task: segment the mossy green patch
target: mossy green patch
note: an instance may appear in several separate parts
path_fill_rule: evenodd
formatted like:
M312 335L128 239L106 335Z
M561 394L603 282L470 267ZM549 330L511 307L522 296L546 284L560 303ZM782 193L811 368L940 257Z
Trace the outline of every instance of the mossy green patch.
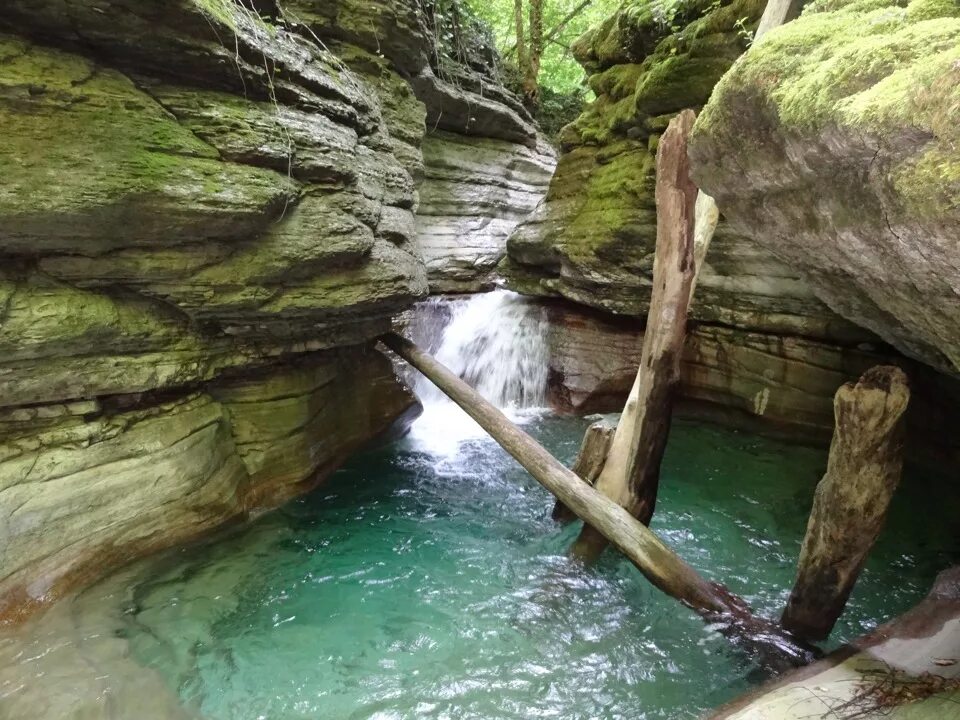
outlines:
M568 146L578 141L584 144L607 144L618 136L643 134L645 117L675 113L687 107L699 107L707 101L715 84L747 46L749 33L755 26L763 10L762 0L734 0L730 2L692 3L670 29L656 16L656 5L636 6L626 19L615 16L592 35L594 46L588 57L598 58L601 66L617 59L621 61L591 76L589 85L598 97L563 134L564 145ZM605 45L612 37L622 44L632 42L637 47L618 55ZM638 48L643 48L643 54L638 56Z
M725 94L749 87L769 95L776 106L781 123L808 129L835 123L868 129L877 124L915 123L915 96L960 56L960 18L951 15L929 18L934 9L944 10L946 6L926 0L916 0L905 8L889 3L861 12L862 3L853 3L829 12L807 12L800 18L768 34L727 75L717 89L719 100L707 108L697 125L704 128L712 122ZM918 13L911 12L919 4Z
M0 216L4 216L9 250L45 242L52 248L95 251L122 242L155 241L189 228L201 236L230 235L258 230L295 192L293 185L278 173L221 162L217 151L184 127L126 77L71 54L24 45L20 40L0 36L0 121L5 139L0 148L0 172L6 180L0 190Z

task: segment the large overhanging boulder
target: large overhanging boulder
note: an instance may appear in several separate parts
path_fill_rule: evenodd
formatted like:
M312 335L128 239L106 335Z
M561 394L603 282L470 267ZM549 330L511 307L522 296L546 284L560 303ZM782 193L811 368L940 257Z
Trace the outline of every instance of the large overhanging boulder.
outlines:
M843 316L875 332L906 353L953 374L960 372L960 6L953 0L826 0L812 3L800 18L768 34L737 62L719 84L696 124L690 152L698 185L715 197L732 228L750 237L804 274L820 298Z

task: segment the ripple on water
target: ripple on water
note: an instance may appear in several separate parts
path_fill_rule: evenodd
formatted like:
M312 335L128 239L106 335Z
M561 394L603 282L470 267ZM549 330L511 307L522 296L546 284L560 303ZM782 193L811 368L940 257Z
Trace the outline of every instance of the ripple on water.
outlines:
M134 658L153 671L190 707L213 719L360 718L506 719L511 718L690 718L748 688L753 668L695 616L650 588L633 567L611 554L590 572L570 564L563 555L577 528L559 529L549 518L552 499L492 442L477 437L440 460L409 441L356 459L321 489L213 543L140 564L121 613L104 613L103 631L122 634ZM824 454L714 428L676 423L665 463L655 529L697 568L741 593L763 614L777 615L793 580L795 559ZM920 598L936 571L959 553L948 519L955 510L923 493L924 477L910 479L837 632L833 642L858 634ZM528 428L564 461L572 461L587 420L539 417Z

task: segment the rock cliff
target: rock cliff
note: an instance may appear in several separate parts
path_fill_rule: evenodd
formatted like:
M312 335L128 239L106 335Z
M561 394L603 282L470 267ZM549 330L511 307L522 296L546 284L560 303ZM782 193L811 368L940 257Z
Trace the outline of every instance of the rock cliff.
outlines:
M759 0L691 3L677 18L664 18L653 2L637 12L622 11L574 43L575 54L590 74L589 83L598 98L561 135L564 149L545 201L508 240L508 260L503 267L512 287L528 294L556 296L617 315L645 317L648 308L656 233L654 182L657 142L673 114L687 107L698 108L707 101L715 83L744 51L765 3ZM700 277L693 313L696 320L779 334L843 338L866 337L823 305L796 271L731 226L721 224Z
M124 0L107 4L85 0L10 0L0 20L0 172L0 462L0 621L17 618L143 552L174 544L309 488L363 443L386 430L416 402L371 344L395 315L429 291L419 236L443 235L441 214L452 228L481 216L498 219L487 235L479 222L463 253L483 244L490 261L474 275L483 278L509 230L544 185L551 163L521 105L479 67L459 67L455 77L439 77L429 19L416 3L296 0L241 3L230 0ZM495 178L456 160L469 147L498 165ZM422 194L430 220L415 219Z

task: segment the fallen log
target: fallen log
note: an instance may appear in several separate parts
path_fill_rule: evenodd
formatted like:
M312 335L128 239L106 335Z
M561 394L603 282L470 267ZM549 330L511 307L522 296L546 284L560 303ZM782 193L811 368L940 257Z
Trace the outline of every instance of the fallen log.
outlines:
M697 612L746 651L769 667L777 669L802 665L813 659L812 649L799 643L776 623L754 616L744 601L721 585L707 581L669 548L648 528L639 522L622 507L596 490L557 460L536 441L514 425L505 415L459 377L410 341L393 332L379 338L383 344L422 373L482 427L542 485L574 513L597 530L626 556L653 585Z
M835 426L826 473L817 487L800 556L798 575L782 619L784 626L795 634L811 641L826 639L841 614L869 553L885 522L890 503L901 477L904 443L904 415L910 396L906 375L898 367L883 366L870 369L855 383L847 383L834 395Z
M684 110L672 120L658 145L656 189L657 219L657 238L651 300L644 337L640 368L620 420L604 468L596 482L596 489L624 507L644 524L649 524L656 504L660 468L669 433L674 399L680 380L680 363L685 342L688 313L697 274L696 254L703 258L718 215L709 201L702 210L710 222L700 232L702 251L695 252L697 189L690 177L686 142L696 118L692 110ZM572 548L572 554L586 562L593 562L608 544L602 533L586 524Z

